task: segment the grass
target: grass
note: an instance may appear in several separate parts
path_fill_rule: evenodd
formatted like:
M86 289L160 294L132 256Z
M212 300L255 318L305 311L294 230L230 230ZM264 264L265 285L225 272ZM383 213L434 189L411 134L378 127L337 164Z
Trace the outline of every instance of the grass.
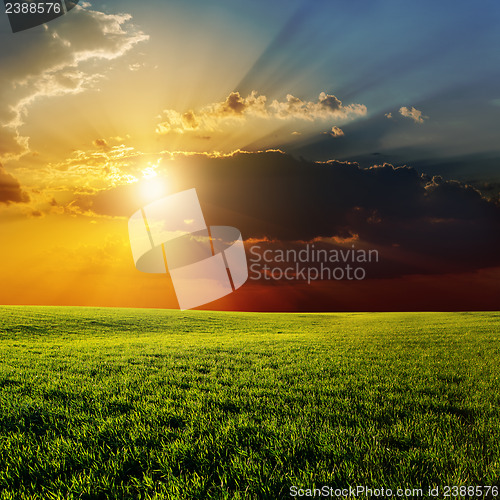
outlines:
M146 310L30 307L0 307L0 499L155 498L180 499L290 499L290 485L306 488L329 486L420 487L500 483L500 313L263 314Z

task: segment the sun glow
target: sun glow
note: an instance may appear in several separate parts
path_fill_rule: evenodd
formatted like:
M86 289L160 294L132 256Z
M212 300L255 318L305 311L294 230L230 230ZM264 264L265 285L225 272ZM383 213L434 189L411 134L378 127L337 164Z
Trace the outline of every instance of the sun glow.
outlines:
M162 197L166 195L167 191L167 183L165 178L158 176L157 168L159 167L158 163L148 163L148 166L141 171L143 178L140 182L139 188L141 196L146 203Z
M149 164L151 166L146 167L143 171L142 169L142 174L144 179L152 179L156 177L157 177L158 173L156 171L157 165L153 165Z
M165 180L157 178L152 178L141 181L140 188L141 197L143 198L145 202L154 201L152 200L158 199L166 195L167 190Z

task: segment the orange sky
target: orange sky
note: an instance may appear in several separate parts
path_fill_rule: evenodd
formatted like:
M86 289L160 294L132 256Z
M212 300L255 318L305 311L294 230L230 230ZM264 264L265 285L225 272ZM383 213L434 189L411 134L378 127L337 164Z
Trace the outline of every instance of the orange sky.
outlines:
M374 154L372 136L383 130L377 148L395 144L413 154L416 147L434 145L437 130L452 130L455 125L439 129L439 120L413 106L406 96L411 95L418 107L418 85L401 84L401 100L396 92L365 91L355 82L345 85L352 58L346 53L319 53L312 59L294 48L294 39L317 33L303 9L292 8L284 15L281 9L271 9L264 20L256 13L210 8L196 20L183 4L174 2L159 19L125 1L121 6L101 7L83 3L59 19L22 33L11 33L5 16L0 19L0 38L7 50L0 58L0 303L122 306L131 307L178 307L170 279L163 275L142 274L134 268L127 231L127 215L156 198L201 184L209 189L219 178L190 178L190 160L237 158L237 151L317 149L317 153L303 169L310 169L316 159L335 158L347 143L355 153ZM280 284L270 287L254 282L212 306L218 308L291 310L300 309L352 309L433 308L431 297L448 296L435 307L448 308L494 308L496 303L498 270L490 263L473 271L372 279L359 283L314 284L309 287ZM254 228L255 215L241 212L234 219ZM350 138L365 127L371 139L361 144ZM409 252L398 255L387 244L389 259L410 261ZM286 201L289 196L283 183L283 191L277 189L275 199ZM316 202L316 194L309 191L306 210ZM237 209L224 205L225 216L232 217ZM323 29L321 13L309 13ZM342 73L331 68L330 59L345 69ZM454 202L471 192L462 187ZM205 206L218 205L215 200L204 198ZM424 181L437 190L440 181ZM376 211L366 216L372 222L378 218ZM407 162L397 148L400 165ZM392 171L391 176L402 176L404 171ZM415 253L414 262L427 259ZM441 197L447 204L446 184ZM332 237L336 234L320 234L312 236ZM165 30L165 19L172 20Z

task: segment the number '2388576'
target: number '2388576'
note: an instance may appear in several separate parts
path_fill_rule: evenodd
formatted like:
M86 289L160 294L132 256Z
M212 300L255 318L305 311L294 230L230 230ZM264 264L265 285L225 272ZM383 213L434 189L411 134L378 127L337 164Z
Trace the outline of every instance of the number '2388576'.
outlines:
M79 0L54 0L50 1L42 0L22 0L12 1L4 0L5 12L9 19L12 30L14 33L37 27L54 20L64 15L78 5Z
M58 14L62 12L62 7L60 3L48 2L17 2L15 3L6 3L5 6L7 14L37 14L54 13Z

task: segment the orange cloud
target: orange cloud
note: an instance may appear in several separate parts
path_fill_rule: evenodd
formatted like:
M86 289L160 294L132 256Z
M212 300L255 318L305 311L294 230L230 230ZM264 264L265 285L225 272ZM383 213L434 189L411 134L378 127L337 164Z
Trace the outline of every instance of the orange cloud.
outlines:
M333 137L339 137L344 136L344 134L343 130L336 126L333 126L330 133L329 134Z
M399 111L400 114L404 117L410 118L411 119L416 123L423 123L424 119L428 119L428 117L423 115L421 111L413 107L410 109L406 107L401 107Z
M30 201L29 195L21 189L19 182L10 174L6 171L4 167L0 163L0 203L6 203L4 204L15 203L26 203Z

